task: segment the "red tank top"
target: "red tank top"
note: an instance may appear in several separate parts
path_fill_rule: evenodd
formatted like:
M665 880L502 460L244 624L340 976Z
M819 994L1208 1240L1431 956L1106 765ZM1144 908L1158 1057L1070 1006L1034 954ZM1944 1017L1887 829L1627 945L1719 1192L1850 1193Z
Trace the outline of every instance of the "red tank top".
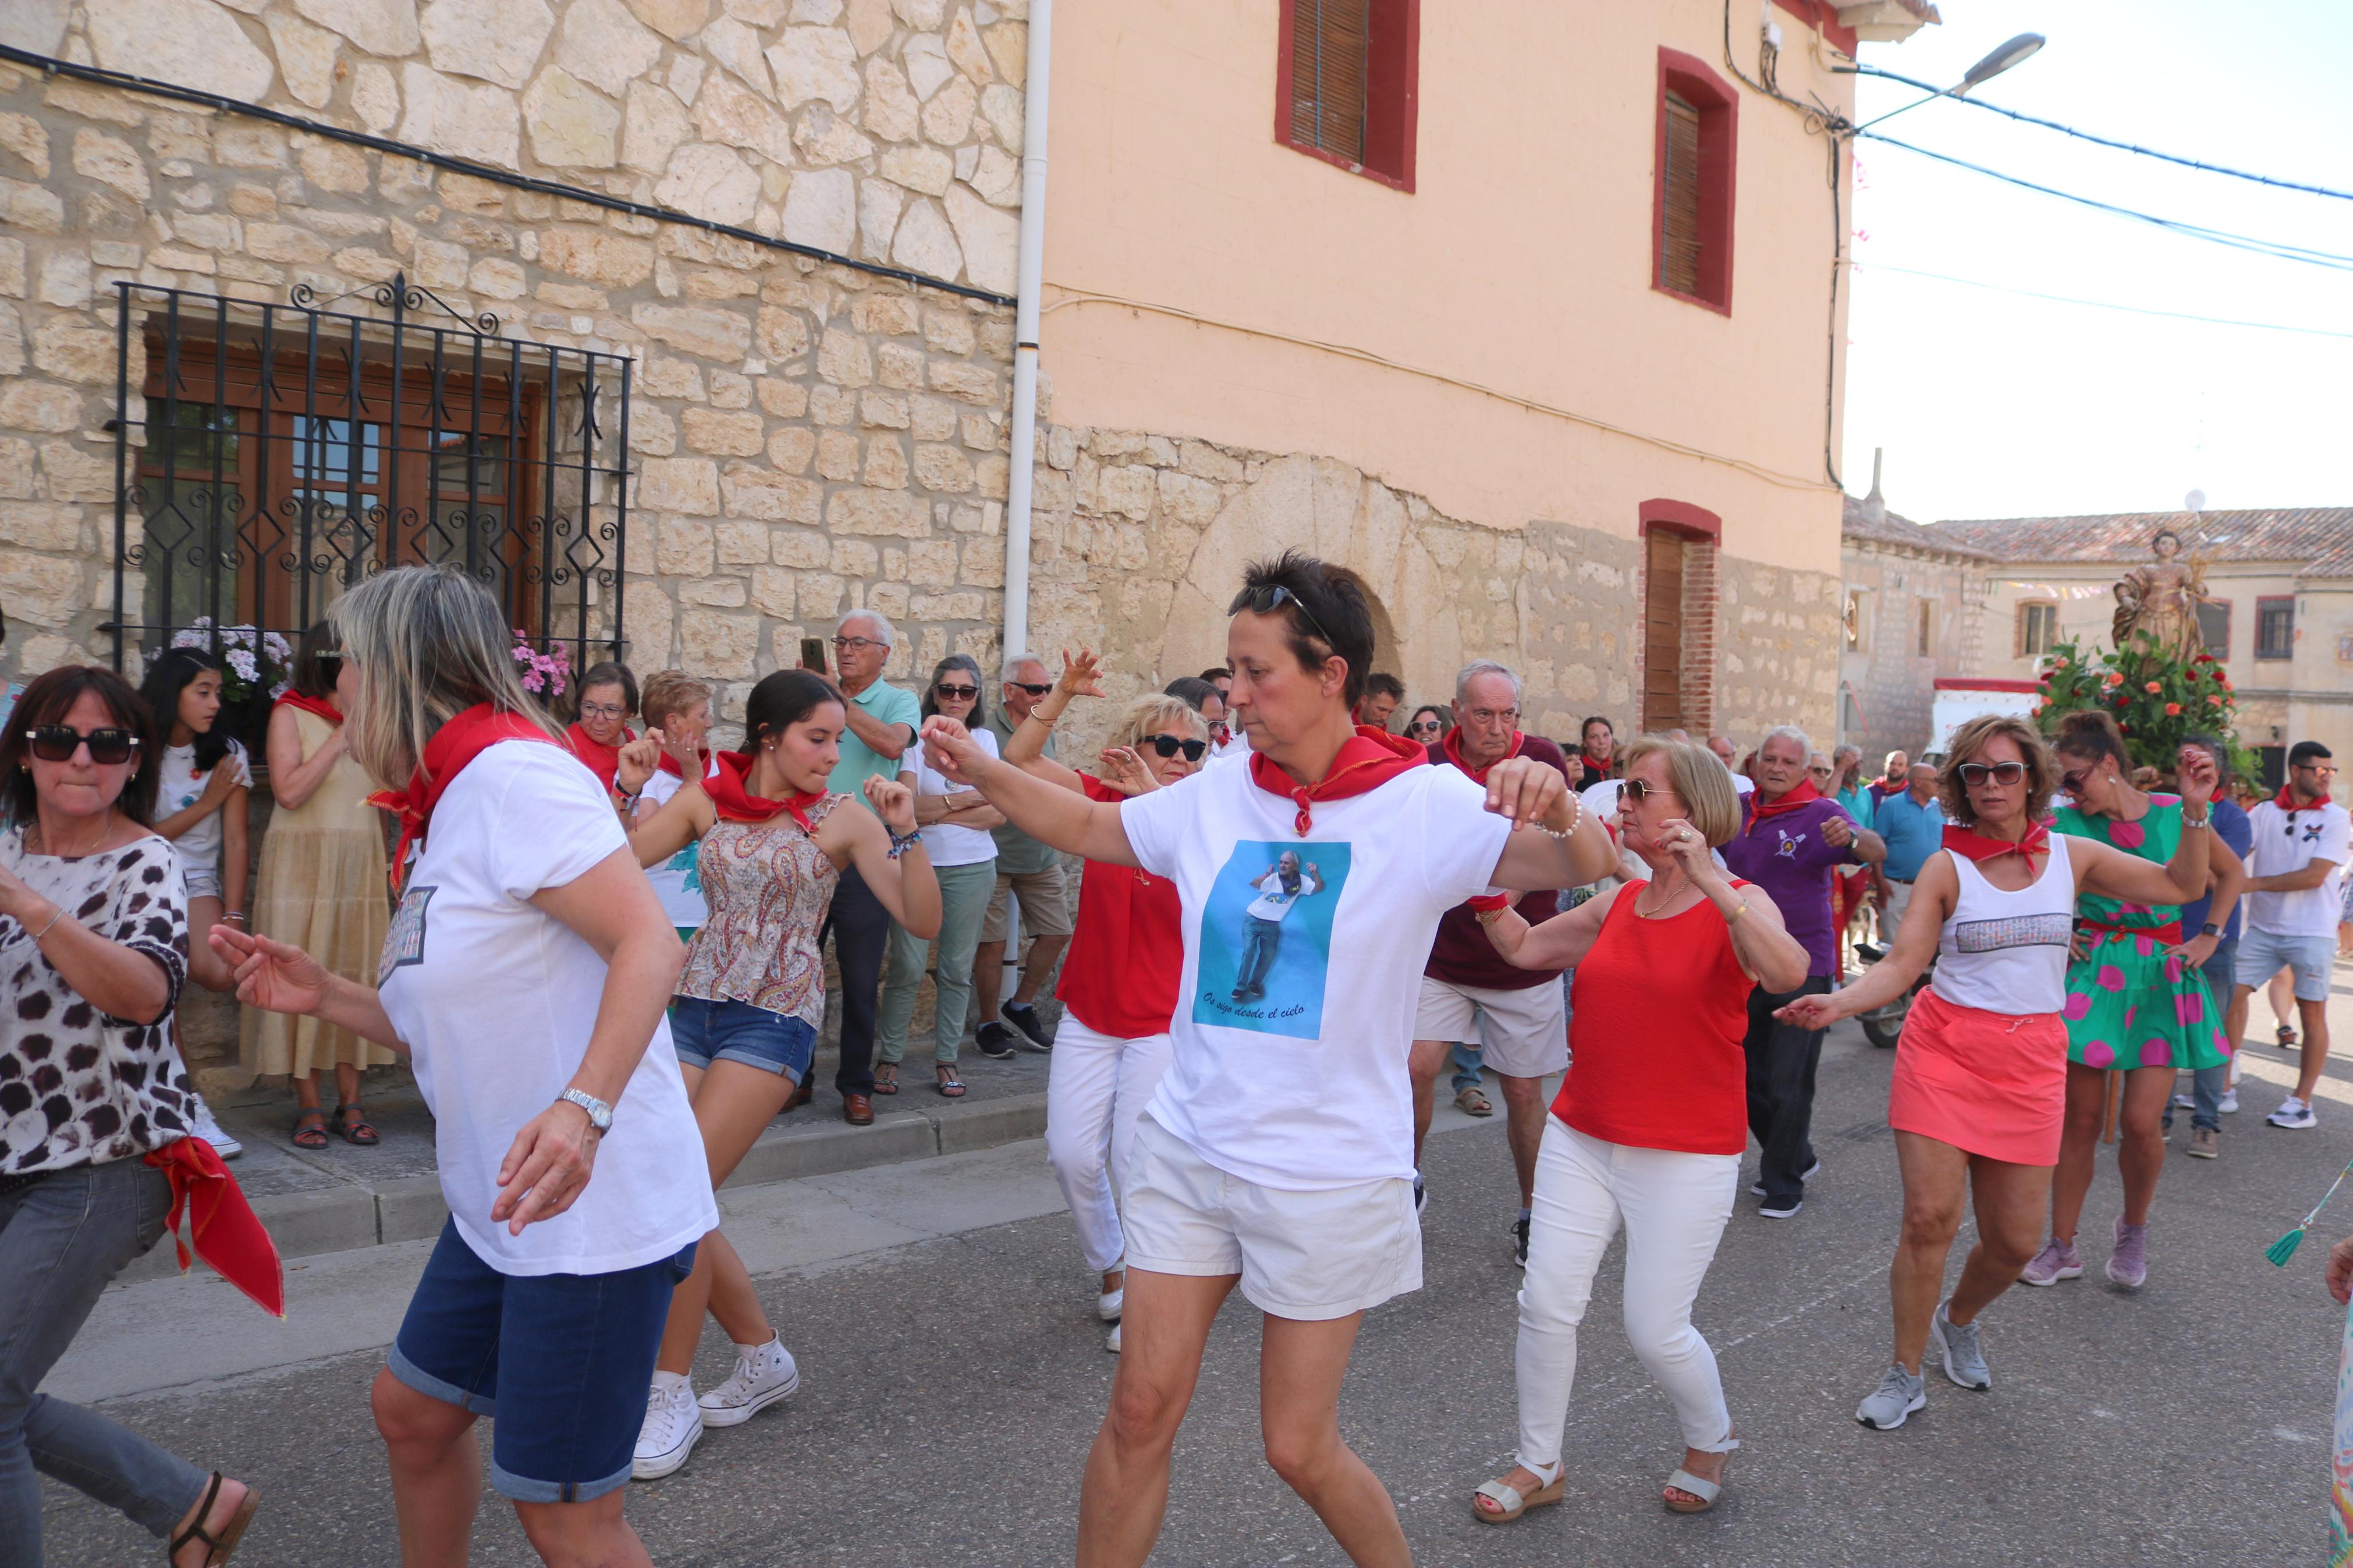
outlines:
M1089 1028L1115 1038L1133 1039L1168 1032L1184 963L1180 902L1173 882L1133 868L1089 860L1084 867L1077 921L1056 994L1071 1014ZM1083 788L1090 800L1115 802L1128 798L1082 773Z
M1708 1154L1740 1154L1747 1142L1745 1037L1752 981L1741 971L1724 917L1705 901L1665 921L1639 918L1633 906L1647 882L1628 883L1609 908L1593 946L1574 971L1571 1067L1551 1110L1568 1126L1599 1140L1637 1147Z

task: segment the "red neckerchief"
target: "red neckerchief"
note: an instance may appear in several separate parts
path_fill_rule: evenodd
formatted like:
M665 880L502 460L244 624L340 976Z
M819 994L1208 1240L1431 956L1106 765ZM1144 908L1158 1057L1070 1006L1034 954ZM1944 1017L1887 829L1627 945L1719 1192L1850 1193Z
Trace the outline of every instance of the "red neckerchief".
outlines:
M272 707L288 706L313 714L332 725L340 726L345 718L331 700L311 697L290 689L274 700Z
M144 1155L142 1163L164 1172L172 1190L166 1226L173 1232L179 1266L184 1273L190 1267L192 1252L276 1318L286 1318L282 1262L273 1240L253 1212L239 1185L207 1142L190 1135ZM179 1235L184 1212L188 1219L187 1237Z
M1794 811L1808 804L1824 798L1810 779L1801 779L1799 784L1776 800L1769 803L1764 800L1761 788L1749 795L1751 816L1743 836L1768 818Z
M1476 783L1484 784L1493 763L1486 768L1474 769L1463 760L1460 726L1448 730L1441 742L1441 748L1446 758ZM1525 736L1516 730L1512 734L1510 747L1500 761L1519 755Z
M1614 752L1611 759L1599 759L1588 752L1580 750L1579 758L1581 763L1588 772L1605 779L1610 776L1610 771L1614 764Z
M1372 727L1359 725L1335 755L1324 778L1313 785L1300 786L1263 752L1253 752L1250 763L1253 782L1263 789L1293 800L1297 806L1293 827L1303 838L1312 829L1311 807L1315 801L1345 798L1366 793L1413 767L1429 764L1427 747Z
M2278 808L2291 816L2301 810L2319 810L2327 804L2328 798L2326 795L2306 805L2299 805L2295 796L2292 785L2284 785L2273 802Z
M599 783L610 788L617 775L619 747L607 745L596 740L575 721L565 731L565 743L598 778ZM636 734L625 728L622 731L625 742L636 740Z
M717 767L701 782L721 820L752 824L766 822L780 813L788 813L805 832L813 836L815 831L806 814L807 808L826 799L827 792L823 790L797 795L784 800L750 795L746 785L754 757L749 752L721 752L716 757Z
M368 796L366 803L395 813L401 828L388 873L396 890L407 864L409 849L424 839L432 812L449 784L483 751L500 742L512 739L554 743L541 728L521 713L497 710L485 701L463 710L443 724L428 741L405 790L381 790Z
M2022 838L2015 843L1989 837L1966 827L1949 824L1943 827L1941 847L1980 864L2004 855L2017 853L2031 866L2031 856L2046 851L2049 837L2048 829L2041 824L2031 825Z
M665 751L659 758L659 770L673 776L683 778L682 769L672 754ZM710 773L712 752L706 748L698 748L698 754L705 777Z

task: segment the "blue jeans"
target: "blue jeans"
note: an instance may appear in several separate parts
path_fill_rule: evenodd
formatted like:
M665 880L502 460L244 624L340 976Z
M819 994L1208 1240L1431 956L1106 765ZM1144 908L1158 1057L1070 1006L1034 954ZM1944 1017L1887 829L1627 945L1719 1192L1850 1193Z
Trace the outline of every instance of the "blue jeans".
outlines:
M1282 935L1282 923L1245 916L1245 942L1235 985L1237 996L1262 991L1264 979L1278 954Z
M673 1046L681 1065L707 1070L715 1059L731 1061L783 1076L797 1086L807 1077L812 1059L817 1032L807 1021L740 1001L674 996L671 1012Z
M0 1561L15 1568L40 1568L43 1508L36 1469L115 1509L158 1537L166 1536L195 1504L207 1483L207 1474L102 1415L37 1393L38 1385L71 1342L111 1279L155 1243L165 1227L171 1194L166 1176L134 1157L55 1172L0 1195Z
M1451 1046L1451 1059L1454 1070L1451 1086L1456 1094L1468 1088L1480 1086L1482 1082L1483 1052L1478 1044L1457 1042Z
M2193 1071L2193 1127L2220 1131L2220 1100L2227 1089L2231 1064L2227 1062ZM2234 994L2238 939L2222 940L2200 969L2211 994L2211 1004L2226 1016ZM2232 1040L2230 1046L2234 1056L2241 1043ZM2223 1026L2223 1018L2215 1019L2218 1029Z

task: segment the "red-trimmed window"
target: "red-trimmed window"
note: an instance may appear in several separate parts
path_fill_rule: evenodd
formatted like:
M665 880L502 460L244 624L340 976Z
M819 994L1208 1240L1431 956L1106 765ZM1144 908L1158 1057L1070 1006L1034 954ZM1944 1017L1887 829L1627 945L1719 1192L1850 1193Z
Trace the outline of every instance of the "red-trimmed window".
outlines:
M1404 191L1414 189L1419 0L1281 0L1277 80L1276 139L1287 146Z
M1731 310L1737 99L1731 86L1697 58L1663 47L1660 52L1655 157L1653 287L1665 293L1728 314Z

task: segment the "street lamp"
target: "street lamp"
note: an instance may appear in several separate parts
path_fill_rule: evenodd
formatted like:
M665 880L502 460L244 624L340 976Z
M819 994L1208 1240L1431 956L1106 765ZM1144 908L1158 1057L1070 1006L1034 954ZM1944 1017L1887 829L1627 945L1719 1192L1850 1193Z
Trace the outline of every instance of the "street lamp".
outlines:
M1939 97L1963 97L1977 87L2023 62L2042 48L2047 39L2041 34L2028 33L2012 37L1973 65L1957 85L1888 112L1854 129L1858 132Z

